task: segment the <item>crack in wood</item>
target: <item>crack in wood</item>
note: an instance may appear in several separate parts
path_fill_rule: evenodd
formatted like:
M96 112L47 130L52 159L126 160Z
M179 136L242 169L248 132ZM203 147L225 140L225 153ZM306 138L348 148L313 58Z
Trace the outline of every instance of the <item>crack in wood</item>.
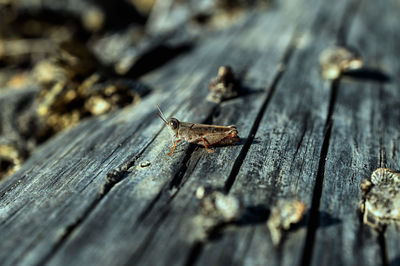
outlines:
M272 83L264 101L254 122L244 145L237 158L236 159L230 174L225 182L224 190L227 194L232 187L236 179L237 175L252 144L258 129L263 116L272 97L274 95L275 89L285 70L284 68L281 68L275 77ZM282 65L287 65L296 47L296 35L295 33L291 41L286 50L282 60Z
M329 147L329 142L331 135L332 126L330 122L325 131L325 133L322 148L320 155L319 165L312 199L312 204L310 210L310 216L309 220L307 233L306 238L301 265L310 265L313 249L316 231L318 226L319 216L319 208L323 185L324 174L326 158Z
M234 183L241 166L248 152L256 134L263 116L270 101L274 93L276 87L285 70L281 68L276 75L271 85L269 90L256 118L250 131L246 141L243 147L235 161L232 169L230 174L225 182L224 191L227 195L228 194ZM202 252L206 243L205 241L197 241L191 247L184 265L189 266L194 265L198 259ZM296 40L297 34L294 35L283 56L282 63L284 66L288 64L290 59L291 58L296 47ZM216 234L220 233L225 226L232 223L222 223L224 224L219 224L213 228L207 237L207 241L208 240L212 239Z
M205 242L206 241L196 241L191 247L188 253L188 255L185 261L184 265L186 266L190 266L195 265L196 262L198 258L201 254L204 248ZM207 241L209 241L217 238L220 237L223 232L223 231L226 226L234 224L234 222L223 222L214 226L208 234L206 240Z
M383 123L378 123L380 124L379 129L380 129L379 132L379 167L384 168L385 168L387 163L386 162L386 153L383 142L383 137L384 133L382 129L385 127L381 124Z
M320 156L315 184L312 199L312 204L310 210L309 223L308 221L307 231L303 254L302 258L301 265L310 265L313 252L314 242L317 229L319 222L319 215L320 217L319 209L323 187L323 185L325 174L325 166L330 143L333 121L333 117L332 117L335 104L336 103L340 80L339 79L332 81L330 101L328 106L328 110L326 122L324 128L324 136Z
M153 208L157 202L158 202L162 195L164 190L162 188L150 203L149 203L147 207L145 207L143 211L138 215L138 218L135 224L135 227L137 227L147 216Z
M385 126L383 124L381 120L379 120L378 123L379 142L379 167L385 168L387 163L386 160L386 151L384 145L384 130ZM379 89L379 101L380 103L384 103L382 92L383 91L382 84Z
M74 222L66 227L62 235L61 236L47 255L43 257L43 259L39 261L35 266L39 266L43 265L49 261L62 246L64 243L68 238L75 230L92 212L112 187L110 184L105 183L104 186L104 192L100 193L97 198L93 201L83 214Z
M22 180L26 178L26 175L23 175L22 177L17 180L13 183L9 185L9 186L5 191L4 193L0 195L0 200L2 200L5 195L13 190L18 184L22 182Z
M389 266L389 256L386 243L385 235L386 227L382 227L384 228L380 231L379 230L378 241L379 245L381 249L382 265L385 266Z
M186 266L190 266L194 265L197 259L200 255L201 254L203 249L204 249L204 243L200 241L196 241L192 246L189 252L186 260L184 264Z
M309 118L309 115L308 115L304 117L303 122L304 127L301 134L299 141L294 154L293 157L296 158L301 146L302 146L303 141L308 127L307 122Z
M331 85L331 93L326 122L324 128L324 136L317 173L312 200L312 204L310 210L309 222L307 228L306 238L301 261L301 266L310 265L313 254L313 250L315 242L315 238L320 216L319 209L322 194L324 178L325 178L325 166L330 143L333 123L333 116L334 107L337 99L337 95L339 88L340 78L333 81ZM351 24L354 19L353 13L357 12L362 0L358 0L349 5L342 16L342 21L337 34L337 42L341 45L345 45L348 34L349 25Z
M15 216L21 212L26 206L27 205L23 205L19 207L8 216L8 219L4 219L0 222L0 226L3 226L13 221L14 216Z
M134 265L139 261L141 257L145 252L145 251L151 242L151 241L158 231L162 222L163 222L168 215L171 209L167 208L166 208L160 216L158 220L154 223L150 232L143 241L143 242L137 249L129 259L125 265Z
M158 68L171 61L175 58L188 52L193 49L194 44L189 42L183 43L175 47L171 46L168 46L164 44L159 44L143 54L132 67L126 75L127 76L136 79Z
M192 162L192 157L193 153L196 149L196 145L190 143L189 147L186 152L185 156L182 161L181 165L178 172L177 172L169 183L168 188L168 190L173 190L174 188L178 189L182 186L183 178L189 167L191 160ZM205 120L209 122L210 119Z
M386 152L384 145L384 133L385 135L384 128L385 128L380 119L378 123L379 141L379 166L384 168L387 165ZM378 231L378 241L381 253L382 261L382 265L385 266L389 265L389 256L387 248L385 236L386 226L384 226L381 231ZM384 101L383 92L383 86L381 82L379 90L379 101L383 106ZM384 113L382 109L380 113Z
M349 26L355 18L354 14L357 13L358 10L361 4L362 0L358 0L353 2L347 10L345 10L344 14L341 19L342 22L339 28L339 30L337 36L338 44L341 45L346 45L347 41L348 32L350 28Z

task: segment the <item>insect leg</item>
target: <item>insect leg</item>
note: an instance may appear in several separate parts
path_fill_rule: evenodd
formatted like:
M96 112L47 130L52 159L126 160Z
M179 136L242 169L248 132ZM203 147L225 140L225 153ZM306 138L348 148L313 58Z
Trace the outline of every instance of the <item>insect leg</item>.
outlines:
M173 145L172 149L171 147L171 152L165 155L169 156L172 155L174 151L176 146L182 139L178 139Z
M204 146L208 153L211 153L215 151L213 150L208 148L210 147L209 143L206 139L201 136L200 138L202 139Z
M174 146L174 139L172 135L171 136L171 141L172 145L167 147L170 147L168 148L172 149Z

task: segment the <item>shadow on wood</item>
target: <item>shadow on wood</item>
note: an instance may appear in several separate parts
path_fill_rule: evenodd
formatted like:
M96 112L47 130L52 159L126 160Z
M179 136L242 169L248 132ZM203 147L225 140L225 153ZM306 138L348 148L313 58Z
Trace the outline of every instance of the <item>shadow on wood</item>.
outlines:
M346 76L361 80L366 80L380 82L389 82L391 81L391 77L389 75L378 69L365 67L357 70L346 71L343 76Z

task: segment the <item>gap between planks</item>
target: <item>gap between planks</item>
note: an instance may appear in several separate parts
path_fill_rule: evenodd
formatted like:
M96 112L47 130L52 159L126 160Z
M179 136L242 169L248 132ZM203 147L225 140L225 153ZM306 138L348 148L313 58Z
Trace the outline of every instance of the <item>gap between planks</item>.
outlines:
M330 101L328 107L328 112L327 117L324 128L324 135L322 147L321 149L319 163L317 173L312 199L312 204L310 210L310 216L309 221L307 227L307 231L301 264L302 266L310 265L311 260L313 252L314 242L319 220L319 210L323 187L326 160L330 143L333 121L332 115L337 98L337 92L340 84L339 80L334 80L331 85L331 92Z
M310 215L307 227L307 231L303 254L301 261L302 266L310 265L313 254L313 250L315 242L316 233L319 222L320 215L319 210L325 176L325 166L331 138L332 128L334 122L333 115L334 108L336 104L338 92L340 85L340 78L331 82L331 93L329 101L327 117L324 128L324 137L322 145L316 179L312 199L312 204L310 210ZM351 14L357 13L362 0L356 0L354 3L349 5L349 6L342 16L340 25L337 36L337 41L338 45L346 45L349 27L355 16Z
M301 264L303 266L310 265L313 252L314 242L318 225L320 213L319 212L319 208L321 200L324 179L325 177L325 164L328 152L332 129L334 121L333 117L332 117L337 98L338 91L340 87L340 79L332 81L331 90L331 95L328 109L328 113L324 130L324 137L317 174L317 177L312 199L312 205L310 211L310 218L307 228L306 242L304 248ZM338 45L342 45L346 46L347 42L348 31L354 18L354 13L357 13L363 0L357 0L345 11L342 17L342 23L338 31L337 40ZM389 260L385 237L385 227L381 233L380 231L377 240L381 249L382 265L389 265ZM386 160L385 151L382 144L379 152L380 152L380 163L381 167L384 167ZM382 143L382 133L380 141Z
M244 144L243 147L235 161L230 174L225 182L224 188L224 192L228 194L233 185L236 180L237 175L252 144L255 136L258 130L261 120L275 91L276 87L285 71L284 67L277 72L269 89L266 94L265 99L260 109ZM198 241L194 243L189 251L187 258L185 262L185 266L190 266L195 264L203 249L205 244L205 242ZM295 33L286 50L283 56L282 61L283 66L286 66L289 62L291 58L296 47L297 34Z

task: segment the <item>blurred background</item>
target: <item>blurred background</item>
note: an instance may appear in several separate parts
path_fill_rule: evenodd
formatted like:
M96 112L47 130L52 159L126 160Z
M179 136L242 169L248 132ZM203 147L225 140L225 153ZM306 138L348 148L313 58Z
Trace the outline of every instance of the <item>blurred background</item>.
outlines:
M193 49L202 37L237 23L245 13L252 9L268 8L271 4L268 0L120 0L113 1L100 0L0 0L0 181L17 170L36 148L60 131L68 129L86 118L107 113L116 109L135 104L153 90L140 82L140 77L160 67L176 57Z

